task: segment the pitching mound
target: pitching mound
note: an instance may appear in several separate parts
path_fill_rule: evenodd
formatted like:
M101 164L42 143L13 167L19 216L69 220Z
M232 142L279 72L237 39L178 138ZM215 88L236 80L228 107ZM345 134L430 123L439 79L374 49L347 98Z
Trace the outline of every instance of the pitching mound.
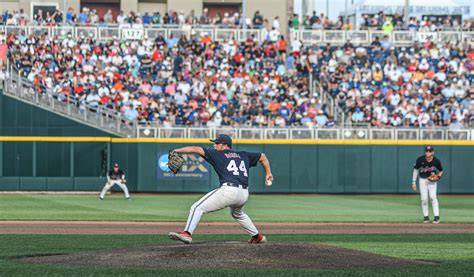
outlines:
M408 260L330 246L298 243L270 243L255 245L239 242L207 242L188 245L181 244L165 245L158 245L111 250L109 251L21 258L22 262L35 263L88 266L167 268L320 268L324 269L362 267L395 267L430 264L425 262Z

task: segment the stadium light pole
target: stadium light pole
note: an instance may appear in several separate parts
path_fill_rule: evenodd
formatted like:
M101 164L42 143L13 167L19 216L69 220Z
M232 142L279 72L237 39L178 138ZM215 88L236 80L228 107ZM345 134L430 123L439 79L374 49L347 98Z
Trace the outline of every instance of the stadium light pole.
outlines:
M329 0L326 0L326 17L329 18Z
M67 0L64 0L63 3L63 25L66 25L67 19L66 20L67 10Z
M348 0L345 0L345 10L344 15L346 21L348 17Z
M246 26L247 28L246 24L247 8L247 2L248 1L244 0L242 2L242 23L243 33L246 34Z
M405 0L404 15L406 27L408 27L409 15L409 0Z

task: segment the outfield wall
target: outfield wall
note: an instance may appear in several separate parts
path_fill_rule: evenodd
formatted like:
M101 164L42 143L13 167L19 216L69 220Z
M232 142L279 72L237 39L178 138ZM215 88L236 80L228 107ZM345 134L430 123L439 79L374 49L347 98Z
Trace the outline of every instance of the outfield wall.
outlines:
M423 146L428 143L435 145L436 155L441 159L446 173L440 182L438 191L442 193L474 193L474 177L473 170L474 142L434 141L427 142L415 141L336 141L242 140L236 142L234 148L238 150L265 152L271 162L275 180L271 188L264 187L264 172L261 166L251 169L251 192L283 193L411 193L412 166L416 158L423 154ZM17 137L1 137L0 150L2 158L0 168L0 190L23 190L80 191L99 190L105 182L103 164L105 158L109 166L113 162L118 162L127 173L128 184L131 191L150 192L206 192L218 186L217 176L203 161L195 156L187 156L187 166L181 176L175 177L164 171L160 159L166 159L167 150L188 145L212 146L203 140L126 139L102 137L96 138L79 138L23 137L20 143Z

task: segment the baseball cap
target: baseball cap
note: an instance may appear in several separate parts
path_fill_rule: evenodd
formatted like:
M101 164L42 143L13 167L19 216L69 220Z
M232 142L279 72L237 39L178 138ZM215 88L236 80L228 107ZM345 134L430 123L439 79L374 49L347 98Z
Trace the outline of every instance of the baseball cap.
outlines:
M228 145L231 149L232 147L232 138L229 136L224 134L220 134L216 139L210 141L216 144L223 144Z
M434 148L431 146L426 146L425 148L425 152L429 152L427 151L432 152L434 151Z

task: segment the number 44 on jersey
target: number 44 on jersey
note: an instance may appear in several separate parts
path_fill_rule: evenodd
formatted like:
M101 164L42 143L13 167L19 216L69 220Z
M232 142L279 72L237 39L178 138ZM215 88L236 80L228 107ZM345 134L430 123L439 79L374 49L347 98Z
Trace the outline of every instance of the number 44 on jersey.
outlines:
M248 174L245 166L245 162L242 160L238 168L235 160L231 160L228 165L227 168L227 170L233 173L233 175L237 175L236 176L240 175L239 168L245 177L248 177Z

